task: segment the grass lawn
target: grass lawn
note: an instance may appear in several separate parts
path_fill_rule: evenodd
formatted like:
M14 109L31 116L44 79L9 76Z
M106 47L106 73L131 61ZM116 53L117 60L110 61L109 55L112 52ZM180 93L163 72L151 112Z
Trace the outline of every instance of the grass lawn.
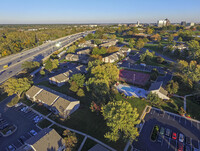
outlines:
M173 98L172 96L171 101L162 101L164 102L160 105L159 109L160 108L164 110L178 114L179 114L180 108L181 107L183 107L183 99L174 97Z
M77 144L76 145L72 150L73 151L77 151L81 144L84 138L85 137L76 133L77 140ZM54 125L52 126L50 127L54 129L55 129L60 136L63 137L63 135L62 135L64 130L66 130L62 128L57 126L58 125Z
M4 93L0 95L0 102L7 98L8 97L7 93Z
M189 115L193 118L197 120L200 120L200 112L199 114L200 109L200 105L189 99L187 99L186 102L187 103L186 106L186 110Z
M123 96L119 93L116 95L116 100L119 101L120 101L120 100L129 102L132 106L134 109L136 107L139 114L141 116L142 113L147 104L148 103L144 100L137 98L127 98Z
M73 129L83 132L89 135L94 137L103 142L118 150L123 150L126 144L126 143L121 140L120 140L115 143L109 142L105 140L104 135L105 133L109 131L109 129L106 125L106 123L103 118L101 114L97 115L96 113L90 112L92 111L88 108L90 107L82 107L79 109L71 115L69 119L62 122L58 118L54 118L52 114L50 117L50 118L61 124Z
M49 115L47 114L51 113L51 111L49 111L46 107L41 104L35 104L35 106L34 104L32 108L37 111L44 115Z
M86 139L88 140L86 140L84 145L81 151L87 151L91 148L97 144L96 142L88 138Z
M37 125L43 129L48 127L48 126L52 124L49 120L45 119L41 121L37 124Z

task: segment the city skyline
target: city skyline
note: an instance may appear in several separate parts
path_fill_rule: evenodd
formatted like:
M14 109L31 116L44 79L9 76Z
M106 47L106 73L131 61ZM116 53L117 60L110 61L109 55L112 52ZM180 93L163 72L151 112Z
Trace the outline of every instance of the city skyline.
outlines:
M126 1L118 0L110 0L108 1L104 0L95 2L91 0L82 1L78 0L76 2L60 0L58 1L48 0L50 1L45 0L41 1L37 0L30 2L23 0L16 1L12 0L1 2L0 11L0 24L76 24L99 23L136 23L138 20L142 23L156 23L158 20L167 18L173 23L180 23L181 21L192 22L200 23L200 18L198 15L200 11L198 7L200 5L200 1L196 0L193 0L193 2L177 0L175 1L170 0L166 2L161 1L157 0L150 1L144 0L139 2L132 0L124 0Z

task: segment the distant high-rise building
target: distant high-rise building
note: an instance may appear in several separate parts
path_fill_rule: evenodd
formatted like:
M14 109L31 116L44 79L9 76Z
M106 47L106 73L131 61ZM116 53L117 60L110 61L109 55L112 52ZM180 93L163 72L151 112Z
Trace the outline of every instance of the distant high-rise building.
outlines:
M159 20L157 23L157 26L160 27L169 26L170 25L170 21L167 19L163 20Z
M182 21L181 24L182 26L186 26L186 21Z
M140 24L138 20L137 23L138 27Z

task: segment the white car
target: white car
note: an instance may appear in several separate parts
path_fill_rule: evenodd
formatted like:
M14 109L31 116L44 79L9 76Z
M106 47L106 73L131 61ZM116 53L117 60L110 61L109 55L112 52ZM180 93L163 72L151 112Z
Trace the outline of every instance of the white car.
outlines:
M26 112L27 108L28 109L27 105L25 108L24 106L21 110L22 112Z
M22 105L21 101L20 103L18 103L14 106L17 107L18 107Z
M179 135L179 142L182 142L183 144L184 140L184 136L181 132Z

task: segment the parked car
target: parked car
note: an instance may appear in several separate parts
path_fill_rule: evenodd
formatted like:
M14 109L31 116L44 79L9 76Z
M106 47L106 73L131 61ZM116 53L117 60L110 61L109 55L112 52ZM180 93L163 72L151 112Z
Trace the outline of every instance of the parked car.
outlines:
M24 112L28 109L28 106L26 106L22 108L21 111Z
M165 129L166 128L162 127L160 129L160 134L163 135L164 135L165 131Z
M161 143L162 142L162 138L161 135L158 135L157 142Z
M21 101L20 103L18 103L14 106L17 107L18 107L22 105Z
M186 137L185 140L186 140L186 144L191 144L191 140L190 137Z
M13 145L9 145L7 148L8 151L15 151L16 149Z
M191 146L187 144L185 147L185 151L191 151Z
M165 135L169 137L171 137L171 130L167 128L165 132Z
M34 136L38 133L34 130L31 130L30 133L33 137Z
M172 135L172 139L176 140L177 138L177 133L173 132Z
M179 142L182 142L183 144L184 140L184 136L181 132L179 135Z
M178 151L183 151L184 150L183 146L184 148L183 143L179 142L178 145Z

